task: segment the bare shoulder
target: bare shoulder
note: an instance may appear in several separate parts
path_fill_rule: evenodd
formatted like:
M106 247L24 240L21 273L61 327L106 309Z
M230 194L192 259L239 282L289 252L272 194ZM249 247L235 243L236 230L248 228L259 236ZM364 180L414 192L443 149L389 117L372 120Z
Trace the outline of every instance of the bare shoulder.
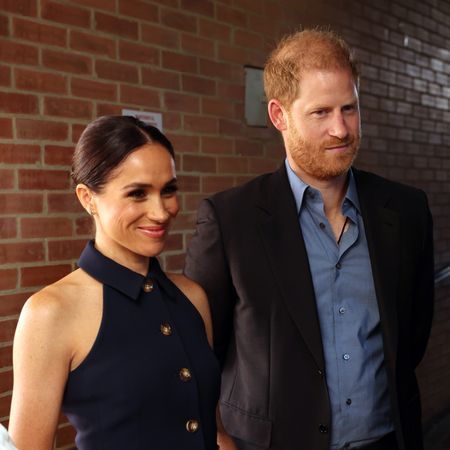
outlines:
M205 325L206 331L210 345L212 342L212 328L210 310L206 293L201 286L192 280L181 274L171 273L167 273L168 278L180 289L191 302L197 310L201 316Z

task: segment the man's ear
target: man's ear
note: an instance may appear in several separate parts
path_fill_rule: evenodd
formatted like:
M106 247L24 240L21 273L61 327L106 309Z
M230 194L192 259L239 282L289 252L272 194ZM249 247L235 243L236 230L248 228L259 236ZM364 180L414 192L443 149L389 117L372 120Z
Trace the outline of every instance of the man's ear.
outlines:
M92 191L84 184L81 183L76 186L75 191L79 201L83 207L90 215L94 215L96 212L95 204Z
M268 114L271 121L277 130L282 131L286 130L287 126L287 113L285 109L280 102L276 99L271 99L268 103Z

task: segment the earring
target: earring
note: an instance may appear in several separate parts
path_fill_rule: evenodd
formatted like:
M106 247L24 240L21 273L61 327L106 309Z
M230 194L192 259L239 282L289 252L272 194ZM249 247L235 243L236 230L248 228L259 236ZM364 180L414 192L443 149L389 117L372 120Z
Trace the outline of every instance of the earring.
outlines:
M97 214L97 213L94 209L93 210L90 206L89 209L88 213L92 216Z

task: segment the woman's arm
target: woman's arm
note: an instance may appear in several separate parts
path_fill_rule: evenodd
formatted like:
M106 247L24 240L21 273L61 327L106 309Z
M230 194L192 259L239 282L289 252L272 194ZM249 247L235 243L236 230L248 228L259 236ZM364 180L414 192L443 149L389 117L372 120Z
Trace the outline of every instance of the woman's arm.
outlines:
M16 446L21 450L51 450L58 421L63 394L69 370L71 357L67 336L67 313L52 288L47 288L33 296L27 301L21 313L14 338L13 357L14 382L9 427L10 434Z

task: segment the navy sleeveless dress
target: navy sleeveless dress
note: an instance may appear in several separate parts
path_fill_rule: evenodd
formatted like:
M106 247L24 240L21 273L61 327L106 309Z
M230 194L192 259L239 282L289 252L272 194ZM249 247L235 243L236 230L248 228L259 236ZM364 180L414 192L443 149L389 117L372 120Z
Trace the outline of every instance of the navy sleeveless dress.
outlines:
M217 450L215 411L220 389L220 372L218 363L208 344L202 318L188 299L163 273L156 258L151 258L147 277L133 272L101 254L90 241L78 261L78 266L103 284L103 314L98 335L91 350L81 365L69 374L64 396L62 409L77 432L76 443L79 450Z

